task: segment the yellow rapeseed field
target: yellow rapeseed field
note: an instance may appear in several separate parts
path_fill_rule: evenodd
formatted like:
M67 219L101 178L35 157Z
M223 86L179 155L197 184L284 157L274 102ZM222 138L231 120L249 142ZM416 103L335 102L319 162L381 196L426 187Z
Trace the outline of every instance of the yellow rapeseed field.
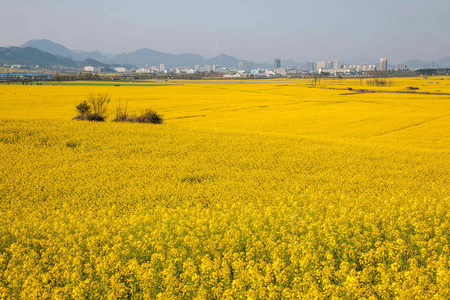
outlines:
M0 299L450 299L450 94L450 78L443 77L387 79L392 83L385 88L368 86L358 79L323 79L312 89L312 79L293 80L226 82L192 82L97 84L0 85ZM107 93L112 97L109 120L102 122L71 121L77 114L74 106L96 92ZM148 107L163 115L164 124L112 123L114 104L128 102L128 111L136 114ZM442 94L358 93L344 88L405 91L408 86L420 87L418 91Z

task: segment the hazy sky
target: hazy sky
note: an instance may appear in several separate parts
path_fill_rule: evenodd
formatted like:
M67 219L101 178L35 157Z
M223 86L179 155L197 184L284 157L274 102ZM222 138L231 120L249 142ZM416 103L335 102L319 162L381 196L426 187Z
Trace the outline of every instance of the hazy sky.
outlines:
M275 1L261 0L166 0L151 1L147 0L0 0L0 46L17 46L31 39L48 39L64 45L70 49L97 50L116 53L133 51L142 48L172 53L198 53L208 58L222 53L258 62L270 62L276 57L298 61L310 61L340 59L346 61L377 60L381 57L387 57L389 62L396 63L414 58L431 61L450 56L450 0L279 0Z

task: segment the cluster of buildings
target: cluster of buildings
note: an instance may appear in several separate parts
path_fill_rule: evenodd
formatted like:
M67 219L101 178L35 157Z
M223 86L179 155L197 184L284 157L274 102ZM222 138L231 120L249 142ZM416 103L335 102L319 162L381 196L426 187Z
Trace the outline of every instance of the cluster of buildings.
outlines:
M207 73L209 72L222 73L223 77L235 78L236 77L272 77L307 74L311 73L331 75L362 75L369 71L381 71L388 70L387 58L381 58L379 68L376 65L363 63L358 65L354 65L344 64L339 60L326 61L308 62L302 65L282 67L281 58L275 58L273 68L252 68L252 63L245 61L240 61L235 68L220 67L219 65L195 65L194 68L190 67L181 67L167 68L163 62L158 66L146 66L131 70L124 67L116 67L111 69L118 73L133 72L141 74L196 74L204 72ZM102 67L84 66L84 72L91 72L100 73L104 71ZM396 66L398 70L404 70L408 67L402 63Z
M363 63L358 65L343 64L340 60L309 62L302 65L298 65L282 67L281 60L280 58L275 58L274 61L273 68L269 69L252 69L250 63L241 61L237 70L232 70L231 74L224 75L224 77L234 77L257 76L271 77L295 75L310 74L343 75L351 76L364 75L371 71L384 71L388 70L387 58L381 58L379 68L376 65ZM396 70L403 70L407 69L407 66L403 64L398 64Z
M14 69L27 69L34 70L42 68L38 65L34 65L16 64L8 65L10 64L5 64L2 66L1 64L0 67Z
M194 68L190 67L182 67L166 68L165 64L162 63L158 66L145 66L134 69L129 69L125 67L114 67L110 70L117 73L127 73L150 74L195 74L212 72L221 74L224 77L247 77L251 76L274 77L278 76L281 74L286 74L286 71L279 68L278 70L264 69L253 69L250 62L240 61L237 67L233 68L221 67L218 65L195 65ZM85 72L96 73L100 73L104 72L104 67L85 66L83 70Z
M198 65L186 67L168 67L163 63L156 65L148 65L131 68L129 67L116 65L88 66L69 67L52 65L48 66L13 64L4 64L2 68L15 69L26 69L37 70L41 69L57 71L64 71L70 73L97 73L97 74L114 72L119 73L154 74L197 74L202 75L213 72L215 76L232 77L268 77L297 76L307 74L319 74L335 76L353 76L370 75L370 72L377 71L393 71L404 72L408 70L407 64L399 64L389 67L387 58L380 58L379 64L369 64L365 63L357 64L345 64L340 60L335 60L311 62L307 62L300 64L291 62L293 65L282 64L281 58L274 58L273 65L263 64L259 64L257 68L251 62L245 61L241 61L237 62L235 67L226 67L218 65ZM435 68L434 61L430 66L431 70Z
M371 65L364 63L357 65L344 65L338 60L328 62L324 61L318 61L316 64L316 69L317 73L338 74L359 74L368 71L374 71L377 69L375 65Z
M366 72L371 71L384 71L388 70L387 59L385 58L381 58L379 67L378 69L376 65L363 63L358 65L354 65L344 64L339 60L325 61L317 61L316 63L310 62L306 63L304 69L305 71L314 72L321 74L340 75L340 74L347 75L360 75ZM407 69L407 65L399 65L397 69L402 70ZM273 66L277 65L275 62Z
M147 74L154 73L165 74L169 73L180 74L193 74L201 72L227 72L231 69L227 68L221 68L217 65L209 65L201 66L196 64L194 68L188 67L182 67L166 68L165 64L162 63L158 66L146 66L140 67L136 69L128 69L125 67L120 66L111 68L112 71L119 73L128 73L133 72L141 74ZM99 73L103 72L103 67L84 66L84 72L92 72Z

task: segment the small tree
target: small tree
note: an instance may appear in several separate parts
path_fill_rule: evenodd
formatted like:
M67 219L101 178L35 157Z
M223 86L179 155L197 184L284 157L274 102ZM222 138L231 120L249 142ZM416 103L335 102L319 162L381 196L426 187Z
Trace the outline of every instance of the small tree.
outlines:
M86 102L88 101L84 101L75 106L79 114L82 115L86 114L91 113L92 107Z
M146 109L139 118L139 122L142 123L148 123L159 124L163 123L163 120L161 116L159 115L154 111L150 109Z
M113 122L124 122L139 123L143 123L162 124L163 120L162 116L151 109L147 109L143 111L141 115L139 115L139 116L135 114L129 115L127 113L127 105L124 106L119 103L116 107L116 116L113 120Z
M111 97L106 93L100 93L94 94L96 93L89 93L86 100L75 106L79 114L74 120L79 120L100 121L105 121L108 108L108 104L110 103Z

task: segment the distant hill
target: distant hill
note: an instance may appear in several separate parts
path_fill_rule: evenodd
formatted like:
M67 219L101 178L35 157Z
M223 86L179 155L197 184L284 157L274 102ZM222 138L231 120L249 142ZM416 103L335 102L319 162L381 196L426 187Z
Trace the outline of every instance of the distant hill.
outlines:
M219 65L220 67L224 67L233 68L238 67L239 63L240 60L235 57L226 55L227 54L221 54L217 56L207 60L203 63L206 65Z
M115 55L112 59L114 61L121 64L130 64L138 66L149 65L159 66L161 63L165 64L165 67L179 67L184 66L189 67L193 67L198 64L203 64L205 60L201 55L195 54L179 54L177 55L160 52L145 48L132 52Z
M140 49L136 51L128 53L124 53L116 55L111 59L120 64L146 65L159 65L160 63L164 63L168 65L170 64L171 60L174 55L172 54L168 54L160 52L144 48L146 49Z
M432 63L431 62L427 62L419 59L413 59L415 60L411 60L404 62L408 67L409 68L418 68L427 69L432 67ZM447 57L442 59L434 61L435 68L450 68L450 57Z
M79 50L71 50L62 45L46 39L31 40L20 46L21 48L32 47L56 56L69 58L74 61L81 62L87 59L92 59L100 63L107 64L116 64L134 67L149 65L159 66L162 62L166 68L179 67L193 67L196 65L219 65L220 67L237 68L240 60L235 57L224 54L208 59L198 54L185 53L176 55L157 51L146 48L137 50L132 52L113 55L107 55L99 51L86 52ZM270 65L250 62L253 68L270 68Z
M423 61L419 59L412 59L414 60L409 60L402 63L403 64L407 65L407 67L411 69L422 68L430 68L431 64L427 62Z
M72 51L75 53L82 59L93 59L99 62L106 64L114 64L115 62L104 54L99 51L86 52L82 51Z
M49 66L61 65L62 66L75 68L78 67L82 67L90 65L97 66L103 66L105 65L95 60L89 59L81 62L77 62L71 59L66 57L58 56L40 50L32 47L11 47L7 48L0 48L0 64L13 64Z
M450 68L450 57L447 57L436 61L435 64L439 66L441 68Z
M19 47L11 47L9 48L0 48L0 63L16 64L31 65L61 65L71 67L77 67L77 63L69 58L57 56L51 54L32 47L27 47L23 48Z
M157 66L161 63L165 64L165 67L171 68L172 67L182 67L180 66L193 67L196 65L218 65L222 67L228 67L233 68L238 66L240 60L234 57L223 54L206 60L203 56L196 54L178 54L178 55L160 52L145 48L133 52L120 54L113 57L112 60L118 63L138 66L147 65L153 65Z
M22 48L31 47L57 56L66 57L75 60L82 60L80 56L77 54L68 49L62 45L58 44L46 39L42 39L38 40L31 40L27 42L20 46Z
M79 51L75 51L71 50L60 44L51 41L47 39L41 39L37 40L30 40L19 47L23 48L28 47L32 47L40 50L57 56L66 57L71 59L75 61L82 61L86 59L93 59L106 64L115 63L113 61L98 51L89 52Z
M93 59L89 58L86 59L80 62L79 63L80 66L88 66L101 67L105 67L105 64L102 63Z

